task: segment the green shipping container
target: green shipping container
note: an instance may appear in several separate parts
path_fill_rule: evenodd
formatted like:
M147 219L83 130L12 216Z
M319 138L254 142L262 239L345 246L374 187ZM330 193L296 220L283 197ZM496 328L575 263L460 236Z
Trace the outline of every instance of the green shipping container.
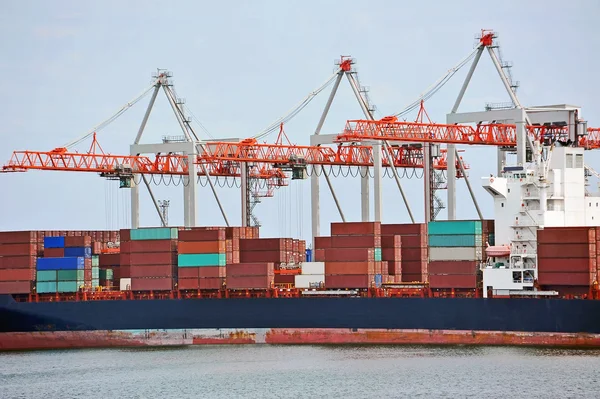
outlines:
M375 261L381 261L382 259L382 253L381 248L375 248Z
M53 282L57 281L57 271L55 270L44 270L42 271L37 271L36 274L36 280L39 282L46 282L50 281Z
M481 247L483 244L483 237L480 235L429 235L428 242L430 247L474 247L476 246Z
M40 282L40 281L36 283L36 292L39 293L56 293L57 291L57 282Z
M131 240L159 240L178 239L178 228L143 228L141 229L130 229L130 236Z
M99 278L100 276L100 269L97 267L93 267L92 270L92 278Z
M94 288L100 286L99 279L92 279L92 287Z
M57 286L58 290L58 292L64 293L69 292L77 292L78 290L78 282L76 281L59 281Z
M112 280L114 275L113 270L114 269L100 269L99 274L99 278L105 280Z
M178 267L193 267L216 266L226 266L226 254L221 254L214 253L212 254L178 254Z
M91 260L92 267L99 267L99 256L97 255L92 255Z
M482 225L481 221L451 220L453 221L434 221L428 223L428 235L468 235L470 234L478 235L482 235Z
M488 241L490 245L490 246L494 246L495 244L495 235L494 233L490 233L489 236Z
M81 278L83 278L83 274L84 270L59 270L58 273L58 281L74 281L78 280L79 276L79 271L83 272Z

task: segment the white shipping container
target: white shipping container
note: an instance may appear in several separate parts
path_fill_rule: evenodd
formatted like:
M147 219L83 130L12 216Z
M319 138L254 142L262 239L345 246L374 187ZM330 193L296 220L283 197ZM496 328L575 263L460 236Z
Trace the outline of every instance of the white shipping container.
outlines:
M325 280L325 274L315 274L311 275L295 275L295 288L311 288L311 284L320 284L320 283L324 284Z
M120 290L122 291L126 291L131 290L131 278L121 278L120 281Z
M301 274L304 275L320 275L325 274L325 263L323 262L303 262L302 265L301 269Z
M483 252L482 247L429 247L429 257L430 261L442 261L446 260L455 261L462 261L460 260L469 261L478 261L482 260Z

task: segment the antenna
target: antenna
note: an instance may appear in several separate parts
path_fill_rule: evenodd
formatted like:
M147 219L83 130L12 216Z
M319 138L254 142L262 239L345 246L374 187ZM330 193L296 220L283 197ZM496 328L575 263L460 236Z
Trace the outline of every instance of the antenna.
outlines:
M168 209L170 205L170 200L159 200L158 202L163 221L164 221L163 227L167 227L168 225Z

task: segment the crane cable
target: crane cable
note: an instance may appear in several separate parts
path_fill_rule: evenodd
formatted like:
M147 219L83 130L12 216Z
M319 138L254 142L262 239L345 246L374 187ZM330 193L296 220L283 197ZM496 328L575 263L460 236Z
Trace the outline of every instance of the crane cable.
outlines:
M321 92L333 82L338 75L342 69L338 69L334 74L329 77L325 83L315 90L310 93L298 104L290 110L283 116L279 118L271 124L266 128L257 134L252 137L255 139L261 139L267 137L271 133L279 128L282 123L286 123L294 117L312 101L312 99Z
M451 79L454 75L457 72L473 58L481 46L477 46L472 53L471 53L457 64L457 65L447 71L446 74L439 79L416 99L416 100L406 107L401 111L393 115L399 117L404 115L419 107L421 102L429 99Z
M90 131L81 137L64 145L63 148L69 148L75 146L79 144L114 121L124 113L148 94L151 90L155 88L157 83L155 81L151 86L146 89L138 96L131 101L122 106L120 109L109 118L97 125Z

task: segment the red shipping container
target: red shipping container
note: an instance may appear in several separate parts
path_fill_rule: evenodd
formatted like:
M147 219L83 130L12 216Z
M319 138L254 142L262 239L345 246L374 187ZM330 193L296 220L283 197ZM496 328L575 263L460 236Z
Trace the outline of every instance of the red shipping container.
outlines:
M181 278L181 276L178 280L177 284L177 288L180 290L192 290L190 289L196 290L200 289L199 279L198 277L192 278Z
M240 239L239 242L240 252L248 251L284 251L288 250L288 240L281 238L262 238L258 239Z
M92 277L92 270L90 269L88 270L84 270L84 280L87 281L91 281Z
M325 274L330 275L346 275L369 274L375 274L375 261L366 262L325 262Z
M404 245L401 249L401 259L404 261L420 261L428 259L427 248L405 248Z
M231 252L227 252L226 255L226 263L227 265L233 263L233 253Z
M34 243L38 242L38 232L34 231L2 231L0 234L0 245L5 244L17 244Z
M426 248L428 245L427 238L426 234L422 236L401 236L401 247L404 248Z
M229 273L226 280L227 288L230 289L267 289L271 288L274 284L274 275L265 275L243 276L230 276Z
M131 241L121 241L120 244L120 252L121 254L126 253L130 253L131 251Z
M293 275L285 275L275 274L274 279L274 283L277 284L292 284L292 286L295 282L295 276Z
M575 286L589 286L594 281L590 281L590 273L542 273L540 272L538 276L538 281L540 285L552 285Z
M35 269L30 269L22 268L20 269L2 269L0 272L0 281L35 281Z
M178 277L179 279L186 278L199 278L199 269L201 269L201 267L179 267L178 270Z
M175 252L177 248L177 242L174 240L138 240L136 241L130 241L129 244L130 249L130 253L150 253L171 252Z
M4 244L0 245L0 256L17 256L36 255L38 247L36 243L24 243L20 244Z
M199 278L199 288L203 290L217 290L222 289L225 281L225 278L219 277L212 277L210 278Z
M186 242L211 241L221 241L226 239L225 229L206 230L196 229L190 230L180 230L178 233L178 240Z
M45 258L57 258L64 257L64 248L45 248L43 254Z
M388 274L391 275L401 275L401 262L397 261L388 261Z
M226 227L226 237L227 239L236 238L240 239L240 227Z
M429 275L440 274L465 275L472 275L476 274L479 268L479 263L475 261L430 261L429 264ZM447 288L441 286L438 288Z
M115 279L117 278L117 274L119 279L122 278L131 278L130 267L129 265L123 266L122 264L119 268L115 269L114 270L115 275Z
M240 255L239 251L234 250L232 253L232 263L237 264L235 263L240 263Z
M473 274L471 275L463 274L455 275L451 274L439 275L433 275L429 274L429 283L431 288L477 288L477 276Z
M325 288L345 288L349 289L358 288L367 288L371 287L374 283L374 275L363 275L325 275Z
M222 253L226 253L226 244L224 240L220 241L216 241L178 242L178 253L183 254L199 254Z
M331 236L340 235L370 235L368 234L381 235L381 222L339 222L337 223L331 223Z
M119 231L120 237L120 242L129 241L131 240L130 235L130 230L128 229L122 229Z
M226 274L228 278L231 276L251 276L274 275L274 263L239 263L226 266Z
M36 264L37 256L24 255L26 256L18 256L0 257L0 269L8 269L35 268Z
M130 274L132 278L141 277L173 277L173 266L169 265L132 265L130 268Z
M402 270L401 277L401 282L422 282L424 281L423 276L421 273L406 273Z
M537 240L538 244L564 244L575 243L573 244L581 243L581 244L590 242L596 240L596 232L594 227L549 227L538 231L537 232Z
M314 250L314 261L319 262L324 262L325 260L325 250L327 249L318 249Z
M377 235L357 235L355 236L335 236L331 237L331 248L370 248L381 247L381 236Z
M99 257L99 265L102 266L112 266L119 265L120 263L120 253L111 253L109 254L100 254Z
M226 277L227 270L226 269L228 268L221 266L212 266L210 267L200 267L199 269L198 276L201 278L209 278ZM179 270L186 269L184 268L180 268Z
M0 282L0 294L27 294L31 292L32 284L30 281L23 281L21 282Z
M402 237L398 235L392 235L388 236L381 236L381 247L384 248L401 248L401 239Z
M127 266L131 265L131 258L130 260L131 254L129 253L120 253L120 265L123 266Z
M382 261L380 262L381 266L381 272L382 276L386 276L389 274L388 267L388 262L386 261Z
M418 235L427 236L427 225L423 223L417 224L381 224L381 235L413 235L420 236Z
M168 291L172 290L173 286L173 278L131 278L131 290L136 291L149 291L153 290L158 291Z
M314 238L315 248L316 250L321 249L331 248L332 246L332 237L328 237L322 236L324 237L316 237Z
M102 242L98 241L94 241L92 247L92 254L96 255L100 255L104 246L104 245Z
M591 259L585 258L574 258L568 259L562 258L556 259L546 258L542 258L538 260L538 269L539 273L548 272L586 272L590 271L593 265L590 264Z
M357 261L375 261L375 252L373 248L368 249L360 248L345 248L343 249L332 248L328 249L325 249L325 261L344 261L348 262Z
M427 272L427 268L428 262L424 260L420 261L412 261L402 260L401 263L402 273L413 274L423 274Z
M402 259L401 252L401 248L382 248L381 252L381 256L382 260L389 261L401 261Z
M92 245L92 238L89 236L66 236L65 239L64 244L65 242L65 247L91 247Z
M242 263L246 263L279 262L283 262L287 263L289 260L288 252L275 250L273 251L244 251L240 252L239 258Z
M592 248L590 244L539 244L537 250L538 258L587 258L592 255L595 256L596 249L595 244Z

